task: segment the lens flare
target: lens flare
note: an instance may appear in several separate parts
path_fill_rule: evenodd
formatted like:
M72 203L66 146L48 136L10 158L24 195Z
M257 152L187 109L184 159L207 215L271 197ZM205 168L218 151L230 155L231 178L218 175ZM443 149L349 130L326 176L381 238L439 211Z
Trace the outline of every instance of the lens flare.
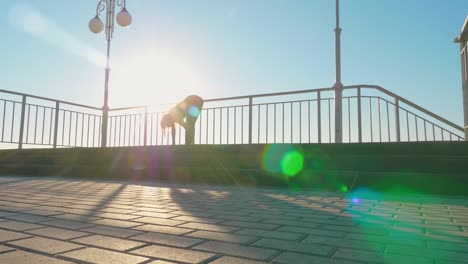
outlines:
M198 117L200 113L200 109L199 108L195 106L191 106L188 110L188 114L193 117Z
M302 154L297 151L291 151L286 153L283 157L281 161L281 169L283 174L290 177L295 175L299 173L303 169L304 159Z
M342 185L340 189L342 192L348 192L349 189L348 188L346 185Z

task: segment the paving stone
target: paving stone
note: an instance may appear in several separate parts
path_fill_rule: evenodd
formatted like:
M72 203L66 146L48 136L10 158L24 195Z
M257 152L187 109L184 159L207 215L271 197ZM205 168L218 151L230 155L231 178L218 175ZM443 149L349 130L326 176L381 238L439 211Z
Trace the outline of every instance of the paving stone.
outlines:
M138 226L133 229L151 232L163 233L177 235L182 235L193 231L193 229L191 229L176 227L165 226L146 224L148 225Z
M468 260L468 252L458 252L449 250L433 249L425 249L419 248L418 250L414 250L414 248L404 246L394 245L388 245L386 251L386 252L395 254L399 254L411 256L424 256L428 258L438 259L443 260L450 260L454 261L461 260Z
M338 248L334 255L332 256L333 258L349 260L358 261L372 262L385 263L408 263L417 264L421 263L423 264L428 263L433 263L433 260L430 258L416 256L412 256L395 254L388 254L357 250L346 249ZM423 253L419 256L425 256Z
M0 242L3 242L15 240L25 238L30 237L32 236L28 235L12 231L2 230L0 228Z
M157 260L153 261L147 264L176 264L175 262L171 262L162 260Z
M91 235L93 236L89 236L75 239L72 241L80 243L94 246L99 247L106 248L119 251L124 251L137 247L144 245L144 243L129 240L123 239L104 236L98 235Z
M252 244L252 245L266 248L276 249L279 250L296 252L309 254L313 254L321 256L328 256L333 252L333 247L322 245L315 245L313 246L296 242L274 239L264 238Z
M89 227L94 225L88 223L75 221L65 220L52 220L54 221L43 222L42 224L59 227L69 229L80 229Z
M43 216L50 216L62 214L61 212L50 211L44 210L40 210L36 209L34 210L24 211L24 213L29 214Z
M343 260L333 259L327 258L308 255L288 252L284 253L281 254L281 255L274 259L274 263L281 263L288 264L292 263L297 264L332 264L330 263L339 264L351 264L362 263L360 262L349 261Z
M128 228L138 226L144 224L142 223L138 223L129 221L125 221L109 219L101 219L99 220L91 221L92 223L100 225L106 225L111 226L124 228Z
M244 246L233 244L222 242L209 241L203 244L199 245L193 248L195 249L213 252L218 253L231 255L243 257L260 260L265 260L276 253L276 250L266 249L257 248L248 246Z
M277 231L264 230L256 229L243 229L241 230L236 232L236 234L250 235L253 236L269 238L273 238L285 240L296 240L304 236L305 235L294 233L285 232Z
M3 253L16 250L16 249L1 245L0 246L0 254Z
M32 223L38 223L53 220L53 218L46 217L34 215L26 214L15 214L17 215L6 216L6 218L13 220L15 220Z
M1 217L11 216L16 214L18 213L4 211L0 211L0 217Z
M81 215L75 214L68 213L64 214L54 215L51 217L55 218L67 220L76 221L82 221L80 222L87 221L92 221L99 220L100 218L92 216L86 215Z
M202 223L213 224L218 223L223 221L223 220L211 218L203 217L198 217L187 215L183 215L173 218L170 219L173 220L177 220L187 222L195 222Z
M143 217L141 218L134 219L131 221L138 222L152 224L161 225L174 226L186 223L186 221L182 221L170 219L157 218L153 217Z
M204 230L222 232L233 232L238 230L241 228L233 227L218 225L209 224L195 223L186 223L188 224L179 225L179 227L187 228Z
M115 219L120 220L130 220L135 219L140 217L138 216L128 214L124 214L110 213L100 213L95 215L95 216L105 218Z
M222 225L232 226L241 227L252 228L259 229L272 230L280 226L279 225L262 223L258 222L254 222L238 221L224 221L226 222L222 222Z
M143 233L143 232L135 230L129 229L124 229L115 227L105 226L97 226L93 227L80 230L81 231L99 234L113 236L117 237L124 238L137 235Z
M131 237L131 239L136 240L144 241L154 243L162 244L171 246L182 247L189 247L202 241L203 240L180 236L170 235L158 233L154 233L151 232L143 234L137 236Z
M10 263L33 264L68 264L73 262L71 262L57 259L27 252L18 250L16 251L10 252L2 254L0 254L0 263L6 263L4 264Z
M173 261L178 261L190 263L199 263L207 260L215 256L215 254L191 250L160 246L154 245L135 250L130 252L130 253L152 257L165 259Z
M142 211L140 212L133 213L131 214L135 216L135 218L139 216L155 217L158 218L171 218L179 216L175 214L165 213L153 212L143 211Z
M217 259L211 262L208 263L213 264L259 264L266 263L268 262L250 260L242 258L233 257L229 256L224 256L222 257Z
M94 248L85 248L83 249L77 250L65 253L60 255L66 258L78 260L86 262L97 263L127 264L140 263L148 260L148 258L122 253L106 250Z
M33 250L43 252L50 254L55 254L75 249L82 248L83 246L67 242L45 238L37 237L29 238L20 240L8 242L8 244L13 245L24 248L29 250Z
M284 226L276 230L277 231L287 232L305 234L315 235L322 236L336 237L340 238L344 238L347 234L346 232L325 230L314 228L295 227L293 226Z
M248 243L258 239L257 238L252 236L241 235L228 233L219 232L205 231L196 231L185 235L187 236L201 238L205 239L222 241L227 242L244 244Z
M4 222L0 222L0 228L1 228L18 231L22 231L40 228L45 226L40 225L22 222L12 221L2 221Z
M79 237L81 237L89 234L87 233L59 228L51 227L46 227L44 228L36 229L28 231L26 232L33 234L43 236L60 239L65 240L66 240Z

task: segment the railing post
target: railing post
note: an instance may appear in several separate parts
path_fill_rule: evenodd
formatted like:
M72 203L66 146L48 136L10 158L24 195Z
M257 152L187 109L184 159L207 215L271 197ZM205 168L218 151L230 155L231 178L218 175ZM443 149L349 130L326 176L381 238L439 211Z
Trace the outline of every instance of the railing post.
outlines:
M148 108L149 107L145 106L145 110L144 127L144 146L147 146L147 131L148 115Z
M21 114L20 127L19 138L18 145L18 149L22 149L23 141L24 126L25 116L26 99L26 95L23 95L22 98Z
M395 99L395 122L396 138L396 142L400 142L400 125L399 108L399 101L397 97Z
M108 121L108 112L109 110L107 106L104 106L103 109L102 123L101 136L101 147L104 148L106 147L107 143L107 139Z
M253 106L253 98L251 95L249 98L249 144L252 144L252 118L253 112L252 114L253 108L252 110Z
M321 94L319 90L317 93L317 117L318 135L318 143L321 143L322 136L321 135Z
M361 88L359 87L357 88L357 92L358 116L358 137L359 143L362 143L362 117L361 100Z
M58 129L59 113L59 101L56 101L55 114L54 131L54 135L53 148L56 148L57 146Z

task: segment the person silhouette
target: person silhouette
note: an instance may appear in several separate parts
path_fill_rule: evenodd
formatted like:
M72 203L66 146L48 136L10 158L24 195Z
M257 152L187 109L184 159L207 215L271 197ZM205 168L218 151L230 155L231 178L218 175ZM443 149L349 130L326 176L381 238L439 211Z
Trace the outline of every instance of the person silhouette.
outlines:
M170 109L167 113L163 115L160 123L164 136L166 128L171 128L172 144L173 146L175 143L175 122L182 126L185 130L185 144L190 145L194 144L195 132L195 124L202 109L204 100L200 96L196 95L191 95L186 97L183 101L179 103L175 106Z

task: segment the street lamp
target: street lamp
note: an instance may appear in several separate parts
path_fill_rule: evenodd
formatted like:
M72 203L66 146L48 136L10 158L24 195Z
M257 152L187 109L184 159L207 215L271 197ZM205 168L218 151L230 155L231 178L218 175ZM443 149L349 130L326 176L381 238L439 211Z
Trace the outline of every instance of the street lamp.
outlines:
M107 139L107 129L108 113L109 109L108 104L108 90L109 74L110 70L109 66L110 44L113 35L114 29L114 18L116 19L118 24L123 27L128 27L132 21L132 17L126 9L126 0L99 0L96 10L96 16L90 20L88 27L89 26L90 31L97 34L102 32L105 28L105 32L107 41L107 56L105 72L105 83L104 100L103 111L102 132L101 147L106 147ZM104 10L106 11L106 16L105 25L99 17ZM121 7L121 11L117 15L115 18L115 9L116 5Z
M339 25L339 0L336 0L336 17L335 40L335 55L336 77L336 81L333 87L334 88L335 98L334 109L335 107L335 143L342 143L342 99L343 85L341 81L341 32L342 30Z

